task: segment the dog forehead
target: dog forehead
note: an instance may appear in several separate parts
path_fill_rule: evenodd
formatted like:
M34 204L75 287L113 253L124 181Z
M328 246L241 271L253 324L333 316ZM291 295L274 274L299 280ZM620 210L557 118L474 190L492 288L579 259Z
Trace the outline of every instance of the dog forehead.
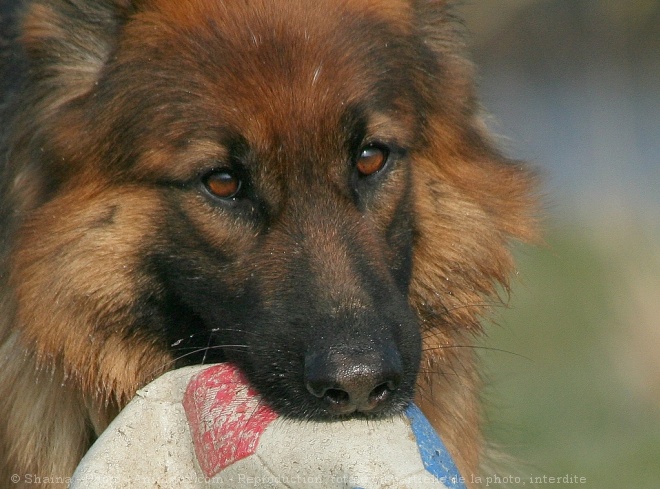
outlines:
M142 87L145 101L161 95L149 105L167 114L181 113L196 120L198 126L215 126L228 128L265 148L327 147L330 143L342 144L340 130L345 125L347 114L356 106L366 107L370 112L399 111L406 105L403 94L404 78L401 74L402 44L394 39L405 37L411 10L407 0L320 0L314 3L304 0L207 1L147 0L124 33L129 44L124 51L145 71L142 79L149 79L149 87Z
M261 21L271 25L282 19L286 19L286 24L294 24L298 21L307 22L315 15L329 22L336 20L337 16L342 17L360 15L371 16L396 25L403 30L408 29L412 23L414 10L410 0L316 0L312 3L308 0L266 0L236 1L200 0L183 1L177 0L136 0L140 10L157 12L184 27L194 27L204 20L211 20L227 27L233 24L238 27L246 20L252 21L254 26Z
M403 37L410 33L413 15L407 0L279 0L228 1L200 0L182 2L178 0L146 0L127 28L134 52L151 49L150 55L162 59L179 57L179 66L171 67L181 73L180 65L188 65L200 74L206 73L211 80L215 74L227 81L234 82L232 88L257 88L250 82L272 77L268 87L285 87L284 81L316 84L321 76L336 73L337 77L346 76L345 70L352 65L365 65L371 57L387 57L388 47L396 37ZM289 85L290 90L302 87ZM334 87L343 85L335 80Z

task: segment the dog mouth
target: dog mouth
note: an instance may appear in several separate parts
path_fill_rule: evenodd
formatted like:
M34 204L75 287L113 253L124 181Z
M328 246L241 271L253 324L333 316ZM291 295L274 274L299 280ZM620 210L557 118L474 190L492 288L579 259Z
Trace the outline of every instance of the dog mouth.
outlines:
M303 337L285 329L284 323L273 329L257 323L259 316L263 322L264 314L227 322L225 326L217 327L217 321L209 321L188 310L186 328L178 328L178 334L168 342L177 368L192 365L206 365L229 362L238 367L265 403L281 415L292 419L326 421L353 418L382 418L397 414L406 409L413 398L422 346L416 325L411 320L406 328L398 329L405 321L390 322L389 328L382 326L374 331L358 334L353 330L349 336L339 335L334 338L327 331L314 341L314 335ZM311 328L297 325L296 330L302 332ZM272 327L272 320L265 321ZM365 324L361 329L368 330Z
M335 421L355 418L378 419L390 417L404 411L412 401L417 374L416 368L412 369L405 368L409 363L404 361L394 348L358 352L348 351L324 350L288 358L273 356L271 352L248 350L250 354L228 354L228 360L238 365L265 403L283 417L309 421ZM268 355L269 361L262 355Z
M393 345L383 348L364 351L344 351L330 350L313 352L295 360L279 357L254 345L223 341L217 335L220 330L211 330L201 342L196 335L178 339L170 345L175 352L176 368L191 365L207 365L229 362L237 366L260 395L263 401L282 416L294 419L320 421L328 421L357 418L372 419L386 418L404 411L413 398L416 372L406 372L401 356Z

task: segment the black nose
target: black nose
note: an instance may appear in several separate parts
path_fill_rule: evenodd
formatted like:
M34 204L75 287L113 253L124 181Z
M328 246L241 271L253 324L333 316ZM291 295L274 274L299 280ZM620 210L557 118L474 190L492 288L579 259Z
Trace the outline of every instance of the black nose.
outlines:
M399 387L402 376L402 368L400 354L393 348L388 348L380 352L371 351L355 353L334 351L308 354L305 361L305 384L308 391L317 398L321 399L334 414L346 414L354 412L376 412L383 407Z

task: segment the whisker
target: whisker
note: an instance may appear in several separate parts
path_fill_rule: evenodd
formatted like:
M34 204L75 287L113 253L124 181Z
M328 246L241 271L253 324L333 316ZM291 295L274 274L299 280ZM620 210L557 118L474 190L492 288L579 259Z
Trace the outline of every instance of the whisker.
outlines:
M203 365L206 363L207 355L211 345L211 343L213 336L209 334L206 348L204 350L204 354L201 363Z
M473 308L480 307L478 308L489 307L508 307L507 305L501 302L497 301L491 302L474 303L466 304L461 304L454 306L450 307L445 307L445 312L450 312L461 309Z
M456 348L457 349L462 348L466 348L478 350L487 350L502 353L504 353L527 360L528 361L533 362L533 359L521 354L511 351L492 347L472 345L439 345L435 346L429 347L421 349L424 352L431 352L435 350Z
M170 345L170 347L175 347L179 345L185 341L195 338L203 337L207 336L211 339L216 333L223 332L235 332L243 334L254 335L258 335L258 333L250 331L234 328L214 328L210 330L199 331L189 335L189 336L180 338Z
M165 371L166 370L176 364L180 360L200 352L204 352L206 357L207 350L216 349L233 349L236 351L244 351L250 347L248 345L240 344L228 344L224 345L212 345L207 347L201 348L191 348L191 351L182 354L175 357L171 360L163 364L162 368L154 371L149 374L153 375L157 372L162 372L164 367Z

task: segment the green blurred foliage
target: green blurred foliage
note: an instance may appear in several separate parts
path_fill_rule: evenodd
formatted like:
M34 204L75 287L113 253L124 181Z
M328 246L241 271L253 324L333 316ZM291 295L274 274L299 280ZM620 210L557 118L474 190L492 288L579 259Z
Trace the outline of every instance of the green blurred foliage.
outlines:
M626 344L630 338L644 334L643 324L630 324L620 309L622 305L633 303L623 271L629 268L628 261L645 260L644 254L625 256L609 252L596 237L571 226L555 226L548 232L547 247L519 249L519 276L506 310L499 311L481 350L486 369L488 437L516 460L509 472L521 475L529 487L529 475L560 476L570 474L586 478L586 484L570 484L578 487L601 488L660 488L660 404L649 395L643 384L635 388L629 384L624 355L630 353ZM650 328L660 327L660 317L650 317ZM660 351L660 345L649 345L648 352ZM622 251L645 247L622 246ZM634 235L628 235L623 241L635 241ZM638 264L640 270L648 265L642 262Z

